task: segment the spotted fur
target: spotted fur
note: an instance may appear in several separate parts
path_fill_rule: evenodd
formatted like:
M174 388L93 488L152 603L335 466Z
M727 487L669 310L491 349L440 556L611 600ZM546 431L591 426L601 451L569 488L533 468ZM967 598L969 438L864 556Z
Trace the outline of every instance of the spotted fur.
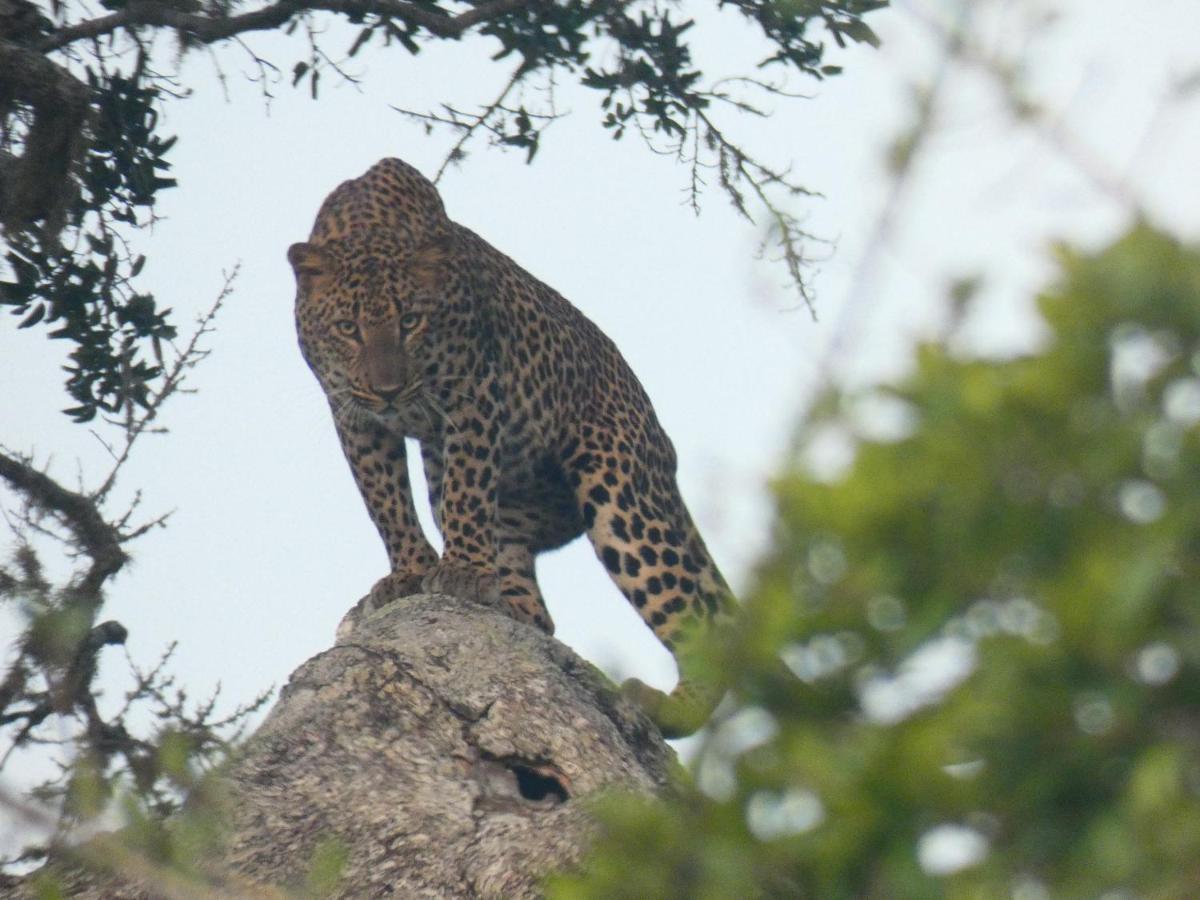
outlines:
M534 575L534 557L586 533L615 583L681 665L680 686L668 697L634 680L626 687L670 735L693 732L708 717L720 691L697 677L688 652L693 636L730 615L734 601L681 499L676 482L676 455L641 384L608 338L569 302L469 230L449 220L434 185L400 159L384 159L359 178L342 183L323 203L308 242L292 245L288 254L298 281L296 316L302 353L329 398L338 435L364 501L388 551L392 572L372 592L389 598L421 588L500 601L516 617L552 633L553 626ZM404 437L417 438L444 551L439 560L418 524L406 466Z

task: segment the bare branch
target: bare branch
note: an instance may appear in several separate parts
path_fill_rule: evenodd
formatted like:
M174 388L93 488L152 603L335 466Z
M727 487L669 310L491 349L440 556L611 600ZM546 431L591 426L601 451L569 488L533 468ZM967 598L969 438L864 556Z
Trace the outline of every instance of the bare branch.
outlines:
M699 100L716 96L703 93L689 110L689 118L683 132L663 151L654 145L655 136L634 120L647 145L659 152L672 153L691 168L691 178L687 191L692 209L699 213L699 194L705 184L700 168L715 168L720 186L737 212L748 221L754 223L756 218L747 204L747 191L757 199L767 215L768 225L759 248L759 256L765 256L768 247L774 246L778 260L783 262L803 304L815 318L815 308L806 271L810 261L805 251L810 243L828 243L805 230L798 219L781 204L780 192L785 197L816 197L820 195L795 181L788 170L778 170L750 156L728 137ZM742 112L765 113L731 98L720 97Z
M459 137L447 153L432 180L436 185L449 166L461 160L465 154L465 145L482 129L491 132L497 143L509 143L503 124L494 121L499 114L508 113L516 115L518 111L505 106L505 102L514 89L522 83L529 71L523 63L517 67L495 98L484 106L476 113L465 113L448 106L442 106L446 114L421 113L393 106L394 110L406 116L425 123L427 129L437 126L443 126L459 131ZM543 123L537 133L560 115L552 110L545 114L521 110L521 114L532 120L537 119Z
M1029 129L1033 134L1066 159L1098 190L1137 216L1145 216L1143 202L1122 175L1111 168L1104 158L1076 134L1061 116L1057 116L1031 96L1019 77L1019 70L1009 61L989 50L964 29L952 29L930 17L922 16L924 23L939 39L953 61L976 69L994 81L999 90L998 94L1016 123Z

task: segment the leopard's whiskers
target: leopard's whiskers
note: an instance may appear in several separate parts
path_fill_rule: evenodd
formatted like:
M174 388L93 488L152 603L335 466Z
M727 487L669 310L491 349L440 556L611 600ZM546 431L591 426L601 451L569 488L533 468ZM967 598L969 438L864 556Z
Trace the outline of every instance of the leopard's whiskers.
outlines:
M436 413L445 424L455 433L459 433L459 429L446 411L432 393L425 391L420 395L425 407L430 411ZM435 423L431 422L431 426Z

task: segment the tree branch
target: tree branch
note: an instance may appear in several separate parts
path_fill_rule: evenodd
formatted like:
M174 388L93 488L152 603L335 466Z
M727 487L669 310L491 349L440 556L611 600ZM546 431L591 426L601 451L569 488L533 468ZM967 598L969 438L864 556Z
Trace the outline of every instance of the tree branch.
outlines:
M11 103L24 103L33 113L20 157L0 152L0 220L6 227L20 229L39 219L45 219L49 231L55 233L69 202L72 182L68 175L83 146L84 125L88 112L89 95L86 86L68 72L36 51L7 40L0 40L0 84L4 85L4 96L0 98L0 111L6 118L12 111Z
M31 504L61 519L74 535L91 562L87 571L74 587L74 591L90 606L97 607L100 588L127 563L128 557L120 546L120 535L103 517L91 497L68 490L44 473L34 468L28 460L12 456L0 450L0 476L27 498Z
M203 44L214 43L246 32L278 28L296 15L307 12L326 11L351 16L371 15L408 22L426 29L437 37L458 38L475 25L498 18L524 5L528 0L493 0L454 16L401 0L283 0L260 9L234 16L218 16L180 11L150 0L133 0L119 12L64 27L40 42L39 49L44 52L60 49L78 40L97 38L123 28L129 29L145 26L172 27Z

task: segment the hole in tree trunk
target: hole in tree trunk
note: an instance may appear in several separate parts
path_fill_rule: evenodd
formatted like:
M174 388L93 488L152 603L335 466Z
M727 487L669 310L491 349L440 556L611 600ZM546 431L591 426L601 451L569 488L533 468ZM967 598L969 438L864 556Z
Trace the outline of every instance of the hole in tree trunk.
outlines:
M533 767L509 760L506 765L515 775L519 792L524 799L534 802L548 801L555 803L565 803L569 798L568 792L562 781L547 767Z

